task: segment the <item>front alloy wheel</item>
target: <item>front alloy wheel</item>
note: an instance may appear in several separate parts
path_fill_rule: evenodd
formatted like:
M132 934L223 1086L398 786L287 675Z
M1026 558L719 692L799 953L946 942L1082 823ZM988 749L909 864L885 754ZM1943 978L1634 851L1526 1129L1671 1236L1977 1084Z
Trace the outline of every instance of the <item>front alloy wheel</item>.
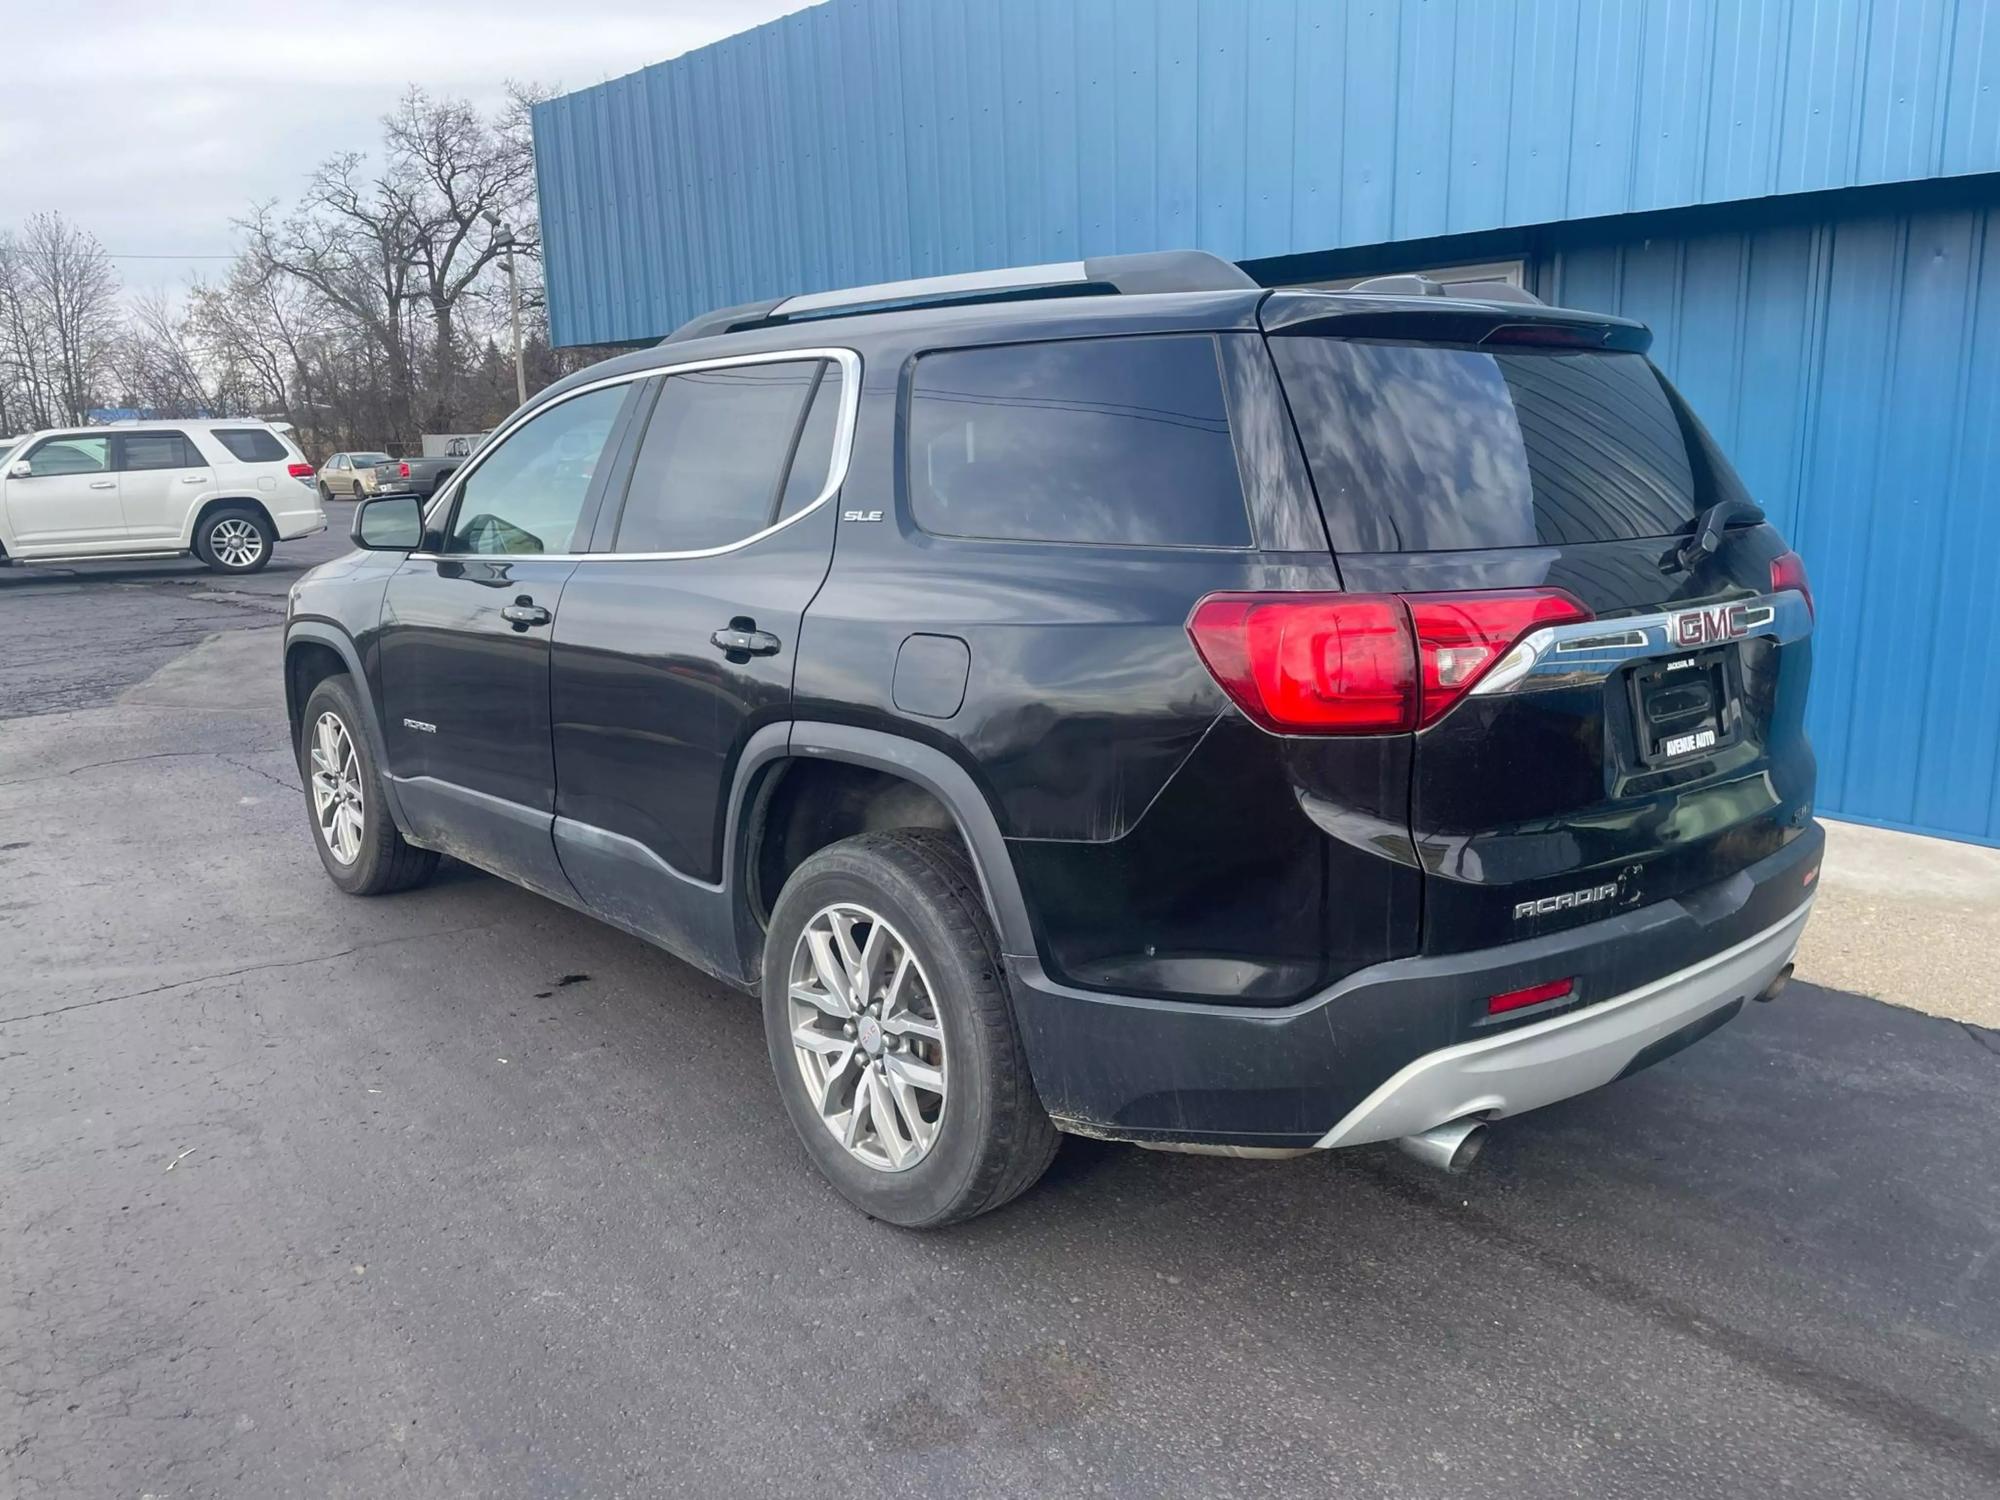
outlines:
M315 723L311 748L311 789L317 826L328 853L342 866L351 866L360 855L365 816L365 809L355 748L347 727L335 713L322 712Z
M928 977L906 940L881 915L859 904L840 903L825 907L810 919L794 947L787 990L794 1059L821 1122L849 1155L878 1171L903 1172L924 1159L937 1139L948 1084L945 1042Z

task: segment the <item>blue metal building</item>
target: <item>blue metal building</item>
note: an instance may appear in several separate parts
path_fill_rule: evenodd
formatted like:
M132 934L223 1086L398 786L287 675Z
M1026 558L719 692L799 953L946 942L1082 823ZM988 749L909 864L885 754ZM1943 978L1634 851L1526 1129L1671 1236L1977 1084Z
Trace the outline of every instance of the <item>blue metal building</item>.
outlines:
M534 123L552 333L561 345L651 340L706 308L784 293L1103 253L1194 246L1229 256L1274 285L1480 262L1561 303L1644 318L1656 331L1655 357L1688 394L1810 566L1822 613L1812 718L1828 814L2000 844L2000 613L1989 601L2000 542L2000 0L833 0L723 42L537 107Z

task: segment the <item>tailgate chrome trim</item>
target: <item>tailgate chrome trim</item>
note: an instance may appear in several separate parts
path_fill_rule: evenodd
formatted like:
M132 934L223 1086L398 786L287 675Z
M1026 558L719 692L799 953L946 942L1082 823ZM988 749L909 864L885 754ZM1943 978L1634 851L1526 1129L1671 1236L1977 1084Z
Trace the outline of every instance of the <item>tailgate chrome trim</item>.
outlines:
M1500 1118L1569 1098L1615 1080L1645 1046L1732 1002L1759 996L1793 956L1817 891L1780 922L1700 962L1624 993L1529 1026L1443 1048L1413 1060L1379 1086L1316 1143L1322 1149L1398 1139L1465 1117Z
M1584 621L1539 629L1526 636L1469 689L1470 696L1487 696L1602 681L1632 661L1692 651L1734 640L1769 637L1783 644L1809 636L1813 626L1812 612L1802 593L1790 591L1628 617ZM1675 639L1674 623L1684 616L1723 609L1730 615L1730 633L1713 640L1686 642Z

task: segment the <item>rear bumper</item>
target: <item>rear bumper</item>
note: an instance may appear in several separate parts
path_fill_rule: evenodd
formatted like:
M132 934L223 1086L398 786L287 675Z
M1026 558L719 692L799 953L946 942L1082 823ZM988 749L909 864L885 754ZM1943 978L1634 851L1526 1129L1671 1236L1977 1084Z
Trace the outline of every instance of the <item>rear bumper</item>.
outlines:
M1320 1147L1356 1145L1414 1135L1464 1117L1501 1118L1589 1091L1660 1059L1732 1017L1746 1000L1762 994L1792 958L1810 910L1810 900L1780 922L1725 951L1633 991L1527 1027L1455 1045L1417 1058L1383 1083L1317 1142Z
M1708 888L1553 934L1473 952L1376 964L1291 1007L1257 1008L1106 995L1059 985L1032 959L1009 960L1016 1010L1038 1089L1059 1126L1081 1133L1139 1141L1283 1148L1360 1144L1410 1134L1468 1114L1509 1115L1594 1088L1665 1055L1727 1019L1741 1001L1761 993L1792 955L1815 892L1824 834L1811 824L1779 852ZM1566 976L1575 980L1575 995L1496 1020L1486 1017L1485 997Z
M326 530L329 522L324 511L314 498L305 504L286 510L273 510L272 517L278 540L291 540Z

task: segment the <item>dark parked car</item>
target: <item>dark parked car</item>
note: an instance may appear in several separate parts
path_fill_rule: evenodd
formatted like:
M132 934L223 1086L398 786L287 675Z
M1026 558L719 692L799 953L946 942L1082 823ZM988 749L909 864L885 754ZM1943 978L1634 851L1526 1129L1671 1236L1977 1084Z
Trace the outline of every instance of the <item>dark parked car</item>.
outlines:
M285 685L318 851L337 885L367 895L421 883L442 851L602 918L760 996L777 1084L809 1154L848 1199L898 1224L940 1225L1001 1204L1037 1180L1063 1131L1177 1148L1257 1155L1394 1140L1439 1165L1463 1165L1488 1122L1607 1083L1674 1053L1782 984L1814 893L1822 846L1804 718L1814 610L1803 570L1682 399L1647 359L1644 327L1487 288L1410 280L1344 293L1266 290L1209 256L1169 253L800 297L704 316L665 342L568 377L514 416L426 509L407 496L371 499L354 519L359 552L313 571L292 594Z
M464 456L449 457L417 457L385 459L375 465L375 494L407 493L425 497L433 495L442 483L466 461Z

